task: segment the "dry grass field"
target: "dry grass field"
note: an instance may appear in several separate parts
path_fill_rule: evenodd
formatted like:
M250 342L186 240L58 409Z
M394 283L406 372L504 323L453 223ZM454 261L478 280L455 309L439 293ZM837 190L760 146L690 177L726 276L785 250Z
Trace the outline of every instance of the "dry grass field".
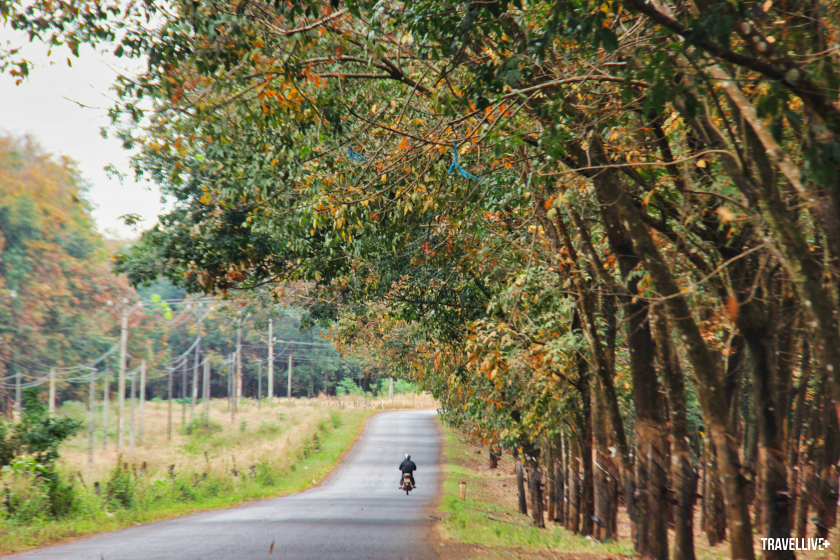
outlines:
M130 446L131 404L127 399L122 448L118 451L116 445L116 403L109 403L108 436L103 446L103 410L101 404L95 410L93 465L89 464L89 413L84 405L78 402L65 403L59 410L59 415L84 421L84 429L61 447L60 468L87 484L104 480L119 460L134 470L145 470L149 475L167 474L171 466L175 472L216 473L246 472L257 465L270 464L273 470L285 470L291 467L323 425L332 421L330 411L340 415L352 411L436 407L437 403L428 395L407 394L388 399L372 399L351 395L335 398L324 397L309 399L276 399L272 406L265 400L260 404L250 399L241 399L236 415L231 416L228 399L214 399L209 406L209 423L206 429L204 423L204 404L199 402L193 412L189 402L185 408L178 401L172 404L172 437L168 437L169 404L165 401L146 401L145 406L142 439L140 435L139 403L134 404L135 446Z

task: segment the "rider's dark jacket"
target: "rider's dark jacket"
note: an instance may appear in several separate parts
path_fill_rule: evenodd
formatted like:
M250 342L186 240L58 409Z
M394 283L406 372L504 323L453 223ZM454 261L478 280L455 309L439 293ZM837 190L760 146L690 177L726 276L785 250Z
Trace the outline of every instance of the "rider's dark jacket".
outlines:
M399 469L404 473L411 473L417 469L417 468L414 462L408 459L406 459L400 464Z

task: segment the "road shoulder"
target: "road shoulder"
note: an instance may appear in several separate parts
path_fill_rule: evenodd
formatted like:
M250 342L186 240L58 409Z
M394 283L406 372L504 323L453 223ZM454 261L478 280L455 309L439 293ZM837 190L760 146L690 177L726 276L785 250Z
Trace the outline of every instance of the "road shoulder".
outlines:
M474 445L458 430L442 425L441 486L439 502L433 517L435 522L429 538L440 560L504 560L514 558L534 560L566 558L618 560L632 555L632 550L626 542L602 544L571 533L550 523L545 529L534 528L529 517L517 513L516 486L512 457L504 455L497 469L489 469L486 446ZM460 500L459 485L462 481L466 483L466 500Z

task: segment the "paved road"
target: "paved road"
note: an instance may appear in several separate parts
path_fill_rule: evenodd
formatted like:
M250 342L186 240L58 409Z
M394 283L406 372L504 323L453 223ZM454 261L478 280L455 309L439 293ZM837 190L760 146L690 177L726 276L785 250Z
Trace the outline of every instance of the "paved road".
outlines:
M295 495L260 501L226 510L201 513L101 534L88 539L5 557L16 560L237 560L264 559L300 560L435 560L436 556L425 540L430 528L430 510L438 490L440 441L433 411L406 411L381 413L370 418L360 439L343 462L322 486ZM397 466L407 451L418 466L416 477L418 488L408 496L398 490L400 475ZM273 540L273 555L268 553Z

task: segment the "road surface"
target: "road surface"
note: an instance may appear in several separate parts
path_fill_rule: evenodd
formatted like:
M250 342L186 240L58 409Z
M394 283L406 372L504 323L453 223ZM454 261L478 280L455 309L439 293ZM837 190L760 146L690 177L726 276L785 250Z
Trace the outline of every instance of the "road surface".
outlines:
M323 485L298 494L250 503L230 509L193 514L166 521L151 523L102 534L87 539L3 557L16 560L239 560L262 559L302 560L433 560L437 557L426 540L430 527L430 513L438 490L440 438L433 411L398 411L381 413L370 418L362 435L343 461ZM410 453L419 468L415 475L418 486L409 496L398 490L400 475L398 467L405 453ZM268 553L273 541L273 553Z

